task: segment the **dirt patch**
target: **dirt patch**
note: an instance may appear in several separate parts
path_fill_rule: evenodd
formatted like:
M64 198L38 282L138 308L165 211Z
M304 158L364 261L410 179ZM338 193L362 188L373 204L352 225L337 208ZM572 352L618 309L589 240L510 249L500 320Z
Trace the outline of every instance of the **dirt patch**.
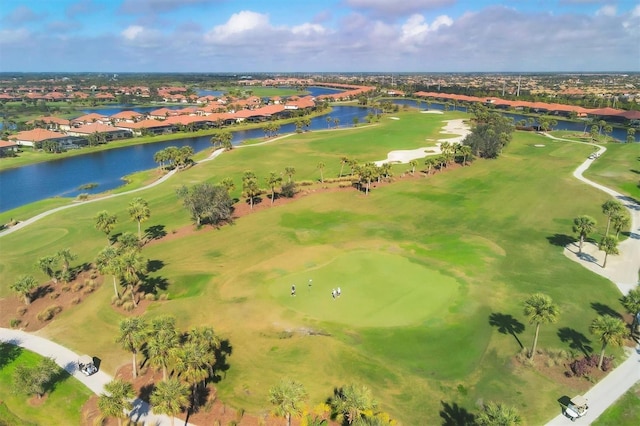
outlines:
M90 267L86 266L78 274L74 280L68 283L48 281L32 292L33 301L29 305L25 305L23 299L15 295L0 299L0 323L1 327L18 328L30 332L43 328L50 322L55 320L55 316L61 312L72 308L77 304L81 303L103 284L103 277ZM44 313L48 309L52 312L52 318L43 321Z

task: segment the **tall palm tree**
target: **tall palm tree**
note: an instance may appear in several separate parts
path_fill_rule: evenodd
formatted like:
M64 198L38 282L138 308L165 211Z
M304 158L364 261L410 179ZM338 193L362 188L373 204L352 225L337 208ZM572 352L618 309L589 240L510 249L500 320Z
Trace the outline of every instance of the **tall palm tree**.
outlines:
M221 345L221 340L216 334L213 328L204 326L195 327L190 330L188 337L188 341L192 342L203 347L210 354L209 373L212 377L214 373L213 369L216 362L215 354Z
M607 236L609 235L609 231L612 219L612 216L623 211L624 211L624 205L617 200L609 200L602 204L602 212L606 215L608 219L607 226L605 234Z
M33 276L29 275L22 275L18 277L15 283L10 286L10 289L13 290L23 297L25 305L29 305L31 302L31 291L38 287L38 282Z
M617 247L618 241L614 236L606 235L601 241L599 245L599 249L605 252L605 256L602 267L606 269L606 266L608 255L615 255L619 253L619 251Z
M418 163L417 160L414 159L409 161L409 164L411 168L411 172L412 176L415 174L415 170Z
M601 369L604 357L605 350L608 345L619 346L623 343L627 330L625 323L621 319L606 315L601 315L592 321L589 329L591 333L596 335L599 339L602 345L598 368Z
M253 208L255 198L260 194L260 189L258 185L257 180L254 174L249 175L248 176L246 172L244 177L243 175L243 195L250 203L250 207Z
M343 173L343 169L346 164L349 164L349 158L345 156L343 156L340 161L341 165L341 167L339 177L342 177Z
M582 249L584 241L588 236L594 230L596 225L596 221L592 217L585 215L581 215L581 216L574 218L573 232L577 233L579 237L579 253L582 253Z
M556 323L559 315L559 310L558 306L554 304L551 298L547 295L540 293L536 293L527 298L524 303L524 313L529 320L530 324L536 324L536 330L532 348L529 354L529 358L533 359L536 349L539 332L540 324Z
M95 228L100 231L106 234L107 238L110 244L109 235L113 230L117 222L117 215L112 215L107 211L105 210L98 213L94 218L95 222Z
M118 267L122 274L121 279L123 280L131 294L133 304L137 307L137 303L135 299L135 292L136 286L141 282L142 278L147 272L147 265L148 261L137 251L133 250L127 250L118 257L116 261L119 263Z
M133 387L130 383L117 379L116 379L106 384L104 388L106 392L100 395L98 399L98 408L104 417L114 417L118 419L118 424L122 426L122 418L127 418L132 406L131 400L135 395Z
M137 361L136 357L138 352L147 339L147 328L146 321L141 317L131 317L120 320L119 327L119 335L115 342L121 343L122 348L132 353L132 365L133 377L137 378Z
M175 416L181 412L183 408L188 406L189 402L189 387L175 378L163 381L157 384L150 397L150 402L154 412L161 414L165 414L171 417L171 424L174 426Z
M187 382L192 388L192 403L196 403L196 394L198 383L204 383L209 376L210 366L215 363L215 358L212 353L208 352L205 346L195 342L187 342L183 345L175 349L172 354L173 363L175 370L185 382Z
M483 426L514 426L522 424L522 419L518 412L515 408L499 403L490 402L484 405L483 410L476 418L478 425Z
M56 256L62 263L62 277L66 277L69 270L70 262L76 259L77 255L71 252L70 248L60 249L56 254Z
M331 400L331 406L333 411L339 420L351 424L358 422L361 418L366 417L370 414L373 414L373 410L377 407L377 403L374 399L369 388L363 385L359 386L352 384L344 387L336 391L334 396Z
M141 239L141 223L149 219L151 213L147 202L143 199L138 197L133 200L129 205L128 212L132 220L137 222L138 226L138 238Z
M235 184L232 178L230 177L225 177L220 183L220 185L224 187L227 191L229 194L235 189Z
M146 351L148 357L151 364L162 369L163 376L163 380L167 381L167 368L170 361L172 352L179 344L179 339L178 334L169 330L162 330L155 333L151 333L147 342Z
M628 228L630 223L630 217L625 211L621 211L613 214L611 218L611 223L616 233L615 237L618 238L620 232L624 229Z
M42 271L52 280L53 280L54 284L57 284L56 270L58 262L58 258L55 256L45 256L38 259L37 263L37 267Z
M111 274L113 278L113 285L115 296L120 299L120 296L117 286L117 280L122 274L121 264L118 260L118 251L113 246L107 246L97 254L96 265L98 270L102 275Z
M266 181L270 188L272 193L271 198L271 204L273 204L275 196L275 188L283 181L282 176L281 176L274 172L271 172L267 178L266 177Z
M295 167L289 166L285 168L284 174L288 176L288 182L291 183L293 175L295 175L296 171Z
M467 145L458 145L458 150L459 154L463 156L463 166L467 164L467 159L471 158L472 152L471 147Z
M636 287L628 292L628 294L624 296L620 299L622 305L628 313L634 315L634 316L640 312L640 287Z
M308 397L303 385L290 379L283 379L269 390L269 401L274 407L273 411L276 416L285 418L288 426L290 426L292 416L301 416L304 400Z
M320 171L321 183L324 183L323 172L323 171L326 166L326 165L324 162L320 161L317 165L317 169Z

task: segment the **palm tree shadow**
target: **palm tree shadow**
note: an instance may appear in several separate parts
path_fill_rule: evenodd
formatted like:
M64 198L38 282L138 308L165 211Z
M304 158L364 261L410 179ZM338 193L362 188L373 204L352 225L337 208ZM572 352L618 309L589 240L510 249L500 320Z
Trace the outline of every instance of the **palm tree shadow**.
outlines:
M489 324L492 326L497 328L500 333L505 334L511 334L515 339L519 345L522 350L524 347L517 335L522 333L525 328L524 324L523 324L509 314L496 313L492 313L489 317Z
M439 413L441 418L443 419L442 426L464 426L475 425L475 416L464 408L455 403L450 404L441 400L442 409Z
M588 345L592 342L588 338L581 333L571 328L564 327L558 330L558 336L562 342L569 343L569 347L573 349L580 350L587 357L594 349Z
M557 234L557 233L552 236L547 237L548 242L553 245L562 247L566 247L568 245L577 241L574 237L569 235L563 234Z
M621 315L616 311L607 305L597 302L592 302L591 307L595 310L597 314L602 316L607 315L616 318L622 319L622 315Z

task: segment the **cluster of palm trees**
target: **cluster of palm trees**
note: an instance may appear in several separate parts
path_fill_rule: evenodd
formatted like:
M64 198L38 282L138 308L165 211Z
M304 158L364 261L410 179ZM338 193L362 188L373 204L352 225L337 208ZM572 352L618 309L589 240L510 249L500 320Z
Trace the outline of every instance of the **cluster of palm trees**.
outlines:
M214 134L211 138L211 142L215 149L217 147L221 147L228 151L233 149L232 140L234 135L228 130L223 130Z
M618 238L621 231L629 227L630 221L630 216L622 203L617 200L609 200L602 204L602 212L607 218L607 225L605 234L598 245L599 249L605 252L605 257L602 267L605 269L608 255L618 254ZM586 238L595 230L597 223L595 219L587 215L582 215L574 218L573 231L579 236L579 254L582 253L583 244ZM615 236L608 234L612 229L616 231Z
M306 414L305 422L309 425L322 425L327 423L324 417L328 414L342 425L367 426L380 426L397 424L390 417L388 413L378 410L378 403L367 386L350 384L338 389L334 389L333 396L329 398L329 406L322 406L320 412ZM298 382L287 378L282 380L271 388L269 392L269 401L273 406L273 415L285 418L288 426L290 426L292 418L302 416L306 406L305 402L308 396L304 386Z
M527 356L531 359L535 357L540 325L544 324L556 323L560 314L560 309L553 301L550 296L540 293L536 293L528 297L524 302L524 313L531 324L535 324L536 328L532 347ZM605 353L605 349L609 346L621 346L628 332L626 325L620 318L605 314L599 315L590 323L589 331L598 338L601 344L601 351L598 366L601 370ZM636 307L640 308L640 300L636 300Z
M191 163L194 152L193 148L187 145L180 148L173 146L157 151L154 155L154 160L158 165L160 169L182 168Z
M148 323L143 317L131 317L122 320L119 325L119 334L117 341L126 350L132 353L132 377L137 378L138 367L137 354L143 354L151 366L162 371L163 380L155 385L150 397L152 409L157 413L175 416L188 407L195 407L198 402L198 391L206 386L207 381L215 377L215 367L218 361L217 353L224 357L228 352L221 351L222 342L211 327L194 327L187 333L178 332L175 317L166 316L153 319ZM99 397L99 407L104 417L123 418L131 408L130 401L134 396L133 388L130 383L120 380L114 380L104 387L107 392Z
M58 284L58 278L65 282L69 282L74 278L72 270L70 268L70 262L76 259L77 255L72 252L70 248L66 248L57 251L55 254L41 257L36 261L36 267L44 273L54 284ZM9 287L23 297L24 303L28 306L31 302L32 291L40 285L36 278L29 274L19 275L17 280ZM61 265L61 269L57 268Z
M295 182L293 181L293 177L296 173L295 167L287 166L282 173L272 172L265 178L265 182L267 185L271 194L271 204L273 204L278 186L282 186L282 192L285 193L296 192L291 190L295 187ZM266 192L264 189L260 188L256 174L252 170L248 170L243 173L242 180L242 195L249 203L252 210L257 197ZM288 181L283 184L285 175ZM288 186L290 190L287 189Z
M263 126L263 130L265 134L265 137L272 137L277 135L280 130L281 126L278 122L274 121L270 121Z

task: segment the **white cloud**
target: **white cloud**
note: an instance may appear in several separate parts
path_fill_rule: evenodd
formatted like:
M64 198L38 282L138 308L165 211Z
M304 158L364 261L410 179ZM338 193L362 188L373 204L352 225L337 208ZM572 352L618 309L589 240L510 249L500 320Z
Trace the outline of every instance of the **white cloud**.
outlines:
M327 32L323 26L318 24L305 23L301 25L295 26L291 29L292 34L306 36L317 34L319 35L324 34Z
M12 45L19 44L25 42L29 40L31 35L26 29L22 28L18 29L8 29L0 30L0 45Z
M616 16L616 14L617 10L615 5L606 5L596 11L596 16L606 16L611 17Z
M414 14L401 26L402 33L400 41L404 43L419 42L423 41L429 32L434 32L443 27L448 27L453 24L453 20L449 17L445 15L438 16L433 22L432 24L428 24L422 15Z
M214 27L212 31L207 34L207 38L211 41L217 41L239 36L244 33L260 30L270 30L271 28L268 15L258 13L250 11L242 11L232 15L228 21L222 25Z
M130 40L135 40L144 30L145 29L141 26L137 25L132 25L127 28L120 33L127 39Z

